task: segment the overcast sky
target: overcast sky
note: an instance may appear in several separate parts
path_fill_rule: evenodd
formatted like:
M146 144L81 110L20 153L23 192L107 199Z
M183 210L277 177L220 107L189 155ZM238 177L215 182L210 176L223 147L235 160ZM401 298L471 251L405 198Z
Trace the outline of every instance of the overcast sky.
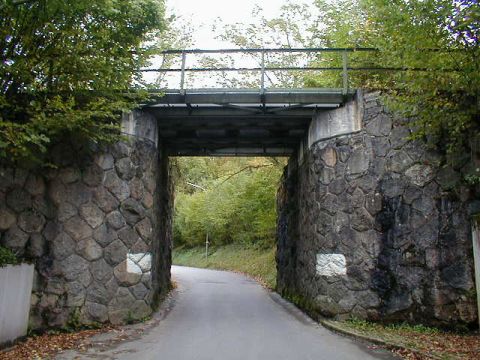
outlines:
M296 4L313 3L313 0L209 0L166 0L167 8L167 16L172 14L183 19L179 22L189 24L193 30L193 45L189 48L208 49L230 48L234 46L216 39L212 29L213 24L218 24L219 17L224 24L245 23L251 23L252 19L251 15L252 11L256 6L260 6L263 10L265 15L270 18L280 15L280 7L288 2ZM190 79L190 86L199 87L215 87L215 79L207 77L203 74L198 75L190 73L186 75L187 83ZM167 83L169 88L177 88L181 76L177 73L167 74L164 79ZM252 59L247 58L246 60L236 59L236 66L249 67L257 65ZM154 73L146 73L144 79L151 83L158 76ZM192 63L192 55L187 60L187 69ZM154 61L153 68L156 65Z
M252 9L258 4L270 18L280 13L280 7L288 1L286 0L207 0L167 0L167 8L169 12L187 19L191 19L191 24L195 24L194 41L195 41L194 48L218 48L226 46L219 41L213 38L211 28L217 18L221 18L224 23L249 22ZM290 0L291 3L312 3L312 0Z

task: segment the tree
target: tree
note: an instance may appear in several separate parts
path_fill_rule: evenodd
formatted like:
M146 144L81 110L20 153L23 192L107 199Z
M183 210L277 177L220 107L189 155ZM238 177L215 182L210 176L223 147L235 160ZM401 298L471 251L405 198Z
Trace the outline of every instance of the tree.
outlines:
M391 108L398 111L406 117L414 119L412 126L414 137L424 139L453 158L465 151L472 139L478 138L480 130L480 63L478 59L480 55L479 41L480 31L480 8L476 0L345 0L335 3L323 0L317 0L316 4L326 22L326 27L319 37L326 45L340 47L373 47L379 50L373 57L376 66L406 69L402 71L382 72L382 74L365 72L357 76L357 86L381 89L387 96L387 100Z
M180 173L176 180L176 190L174 228L174 238L175 246L184 245L192 246L204 244L207 232L211 241L215 246L233 242L251 245L271 246L274 242L276 222L275 207L275 196L279 181L285 161L269 158L177 158L176 167Z
M279 17L267 18L258 10L254 15L255 21L249 24L224 25L218 37L239 47L326 47L377 48L376 52L354 52L348 54L349 66L398 69L387 71L349 71L349 84L353 88L381 89L390 108L405 117L412 119L413 138L422 139L447 155L451 162L468 152L471 143L480 137L479 99L480 85L479 39L480 35L480 8L477 0L315 0L315 9L311 10L307 6L287 4ZM280 75L275 74L277 83L291 86L320 87L342 87L342 71L319 71ZM340 53L321 53L309 61L309 65L321 67L342 67L342 58ZM281 57L267 60L272 65L290 65L297 66L303 64L298 58ZM251 85L258 85L253 78Z
M154 51L155 40L165 28L163 0L101 0L97 1L79 0L72 2L56 0L3 0L0 4L0 52L3 60L0 69L0 161L17 161L43 163L51 147L62 141L104 143L119 139L119 113L134 107L141 94L129 90L135 84L136 70L146 65L150 56Z
M307 47L315 44L314 31L318 26L318 18L312 12L312 8L305 4L287 3L281 6L279 15L274 17L268 17L260 6L253 8L249 23L224 24L220 18L212 29L217 38L223 42L230 43L236 48L284 48ZM242 57L237 54L232 55L228 54L221 56L205 56L199 62L202 67L261 67L261 53L251 53ZM225 87L241 87L254 88L260 86L260 76L258 72L244 71L246 72L224 72L216 74L218 83ZM300 72L292 71L267 71L266 76L266 87L303 87L305 74ZM267 67L282 67L297 66L301 64L305 64L314 59L306 54L290 53L265 53L265 62Z

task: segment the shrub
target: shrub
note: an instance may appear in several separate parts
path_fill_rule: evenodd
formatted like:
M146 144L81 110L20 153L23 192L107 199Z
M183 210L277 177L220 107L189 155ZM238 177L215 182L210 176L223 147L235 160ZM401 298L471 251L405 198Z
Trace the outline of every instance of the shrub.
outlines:
M0 267L2 267L8 265L14 265L19 263L17 256L13 253L13 251L7 248L0 246Z

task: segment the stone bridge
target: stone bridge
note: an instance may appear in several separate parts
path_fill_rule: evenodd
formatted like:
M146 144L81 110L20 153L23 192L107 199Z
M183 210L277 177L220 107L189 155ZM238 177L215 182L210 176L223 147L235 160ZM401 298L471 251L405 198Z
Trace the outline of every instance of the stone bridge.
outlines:
M354 317L386 321L403 320L433 324L473 324L477 318L470 218L480 207L469 189L459 185L464 167L454 169L443 167L439 155L410 140L407 120L395 117L382 105L379 94L326 89L295 91L171 91L123 118L122 127L129 139L106 148L90 147L89 151L60 145L54 151L59 167L41 173L5 168L0 169L0 242L36 264L30 321L33 329L64 325L75 319L83 323L106 322L119 323L149 315L170 287L173 192L168 157L188 155L250 155L290 157L278 194L278 224L277 243L278 291L287 296L295 296L322 314L339 318Z

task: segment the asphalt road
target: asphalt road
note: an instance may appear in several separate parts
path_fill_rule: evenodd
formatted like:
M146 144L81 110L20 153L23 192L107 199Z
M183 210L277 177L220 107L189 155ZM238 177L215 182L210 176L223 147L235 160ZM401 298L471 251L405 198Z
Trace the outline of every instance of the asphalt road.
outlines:
M392 355L384 350L371 350L365 345L333 333L318 325L279 297L271 294L254 281L246 277L235 273L173 266L172 275L178 286L171 309L167 315L153 327L136 338L123 341L111 349L105 349L85 357L77 353L61 358L88 358L146 360L150 359L181 360L262 360L380 359L392 359Z

